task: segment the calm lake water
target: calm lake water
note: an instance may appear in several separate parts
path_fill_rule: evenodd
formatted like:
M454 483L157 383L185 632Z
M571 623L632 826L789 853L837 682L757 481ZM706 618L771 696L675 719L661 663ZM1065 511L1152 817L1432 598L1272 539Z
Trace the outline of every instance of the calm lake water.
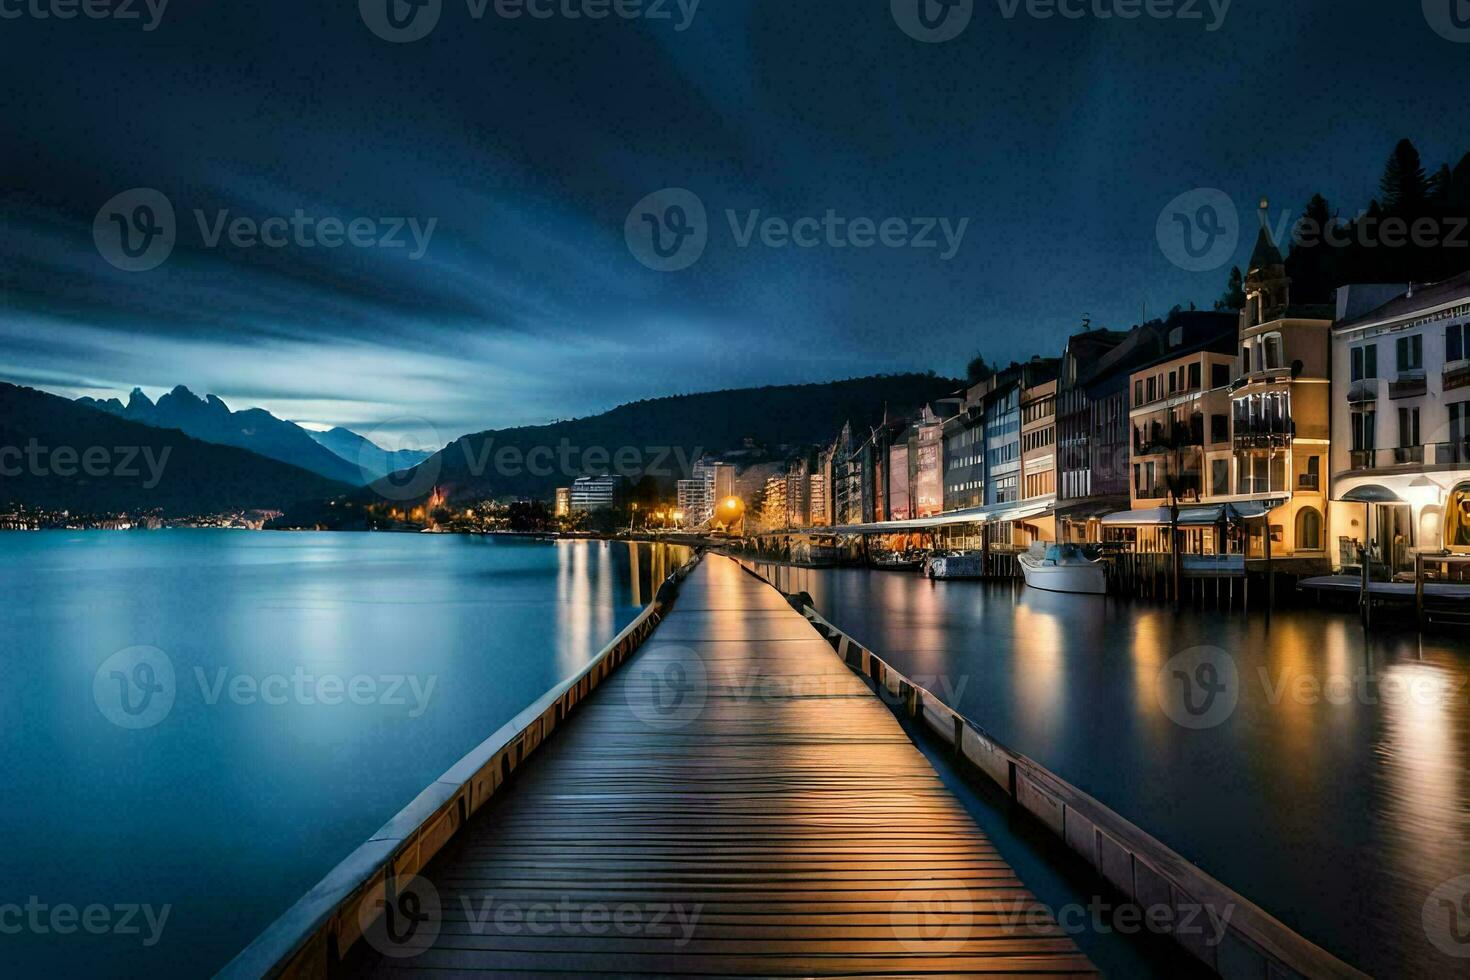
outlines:
M933 677L928 687L1012 749L1030 756L1123 815L1320 945L1378 977L1470 975L1470 959L1447 956L1429 935L1465 955L1470 944L1470 903L1455 923L1431 895L1441 884L1470 874L1470 636L1363 631L1353 614L1315 608L1280 610L1270 617L1205 609L1176 615L1169 609L1096 597L1059 595L1003 584L929 581L915 574L763 565L762 570L785 591L808 591L822 615L912 677ZM1228 688L1199 717L1181 709L1174 670ZM1470 902L1470 878L1438 894ZM1438 917L1425 925L1426 902ZM1214 674L1195 673L1207 661ZM1194 690L1196 710L1207 702Z
M0 745L0 841L0 975L210 975L427 785L517 712L584 666L650 600L650 586L682 558L666 549L596 542L539 543L453 536L168 531L147 533L0 533Z

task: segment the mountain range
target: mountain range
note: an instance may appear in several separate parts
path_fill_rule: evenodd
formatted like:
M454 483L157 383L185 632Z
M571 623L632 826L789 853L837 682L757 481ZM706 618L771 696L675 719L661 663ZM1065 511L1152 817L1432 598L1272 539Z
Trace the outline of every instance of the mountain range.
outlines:
M0 465L0 501L94 513L160 511L170 516L250 509L287 509L284 526L354 526L385 501L394 509L411 510L433 498L446 503L514 498L546 500L580 476L607 473L651 478L666 496L703 453L739 453L770 460L790 447L828 444L846 421L860 439L887 414L902 415L954 391L960 382L927 374L905 374L813 384L741 389L642 400L595 416L538 426L491 430L463 437L433 455L386 451L346 428L314 433L260 409L233 412L218 396L198 397L182 385L154 402L137 389L127 401L65 398L0 382ZM72 457L91 451L100 462L131 453L129 473L91 474L80 470ZM60 451L70 465L8 465L29 447ZM774 456L747 447L774 447Z
M385 474L364 471L355 459L348 459L320 443L306 430L292 422L279 419L263 409L250 409L234 412L215 394L200 398L182 384L153 402L136 387L125 405L117 398L102 400L80 397L79 404L134 422L158 428L176 429L198 440L242 449L304 469L330 480L360 486Z
M425 461L433 453L416 450L406 450L388 451L350 429L339 427L323 432L306 430L308 435L319 444L343 459L355 464L368 482L409 469Z
M253 452L192 438L177 429L150 426L37 390L0 382L0 502L78 514L156 513L173 517L256 510L283 510L300 501L336 498L351 490L351 486Z
M930 374L903 374L812 384L740 389L665 397L628 404L599 415L545 425L486 431L458 439L417 466L379 481L330 507L307 504L287 514L279 526L353 526L374 523L364 510L386 503L405 513L433 498L448 504L510 498L550 500L556 488L568 486L579 476L612 472L635 479L651 475L667 497L703 453L719 454L751 445L771 447L831 444L846 421L860 439L888 413L897 418L930 401L952 394L962 383Z

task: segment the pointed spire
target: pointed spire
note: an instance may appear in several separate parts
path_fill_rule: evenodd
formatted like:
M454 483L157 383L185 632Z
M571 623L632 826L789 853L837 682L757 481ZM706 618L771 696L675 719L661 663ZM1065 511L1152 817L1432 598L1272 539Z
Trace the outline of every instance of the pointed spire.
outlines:
M1260 231L1249 264L1249 270L1257 270L1284 265L1284 259L1271 233L1269 225L1269 199L1264 197L1260 201L1258 216Z

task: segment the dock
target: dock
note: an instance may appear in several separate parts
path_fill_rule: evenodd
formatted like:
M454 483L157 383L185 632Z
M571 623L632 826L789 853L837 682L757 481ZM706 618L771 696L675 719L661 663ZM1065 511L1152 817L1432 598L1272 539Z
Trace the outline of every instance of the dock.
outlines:
M675 603L670 589L583 674L548 694L429 789L232 961L220 976L609 975L730 976L1094 975L1097 970L1009 866L880 699L785 597L726 557L708 555L686 575Z
M629 666L607 681L536 762L420 873L436 888L445 920L436 937L408 958L372 957L368 972L384 978L435 972L715 975L1088 974L1093 967L1059 928L1008 927L1000 917L1036 902L878 699L783 598L726 558L710 555L684 584L676 606ZM488 903L509 924L542 909L546 934L470 921ZM610 916L603 935L586 928L587 910Z

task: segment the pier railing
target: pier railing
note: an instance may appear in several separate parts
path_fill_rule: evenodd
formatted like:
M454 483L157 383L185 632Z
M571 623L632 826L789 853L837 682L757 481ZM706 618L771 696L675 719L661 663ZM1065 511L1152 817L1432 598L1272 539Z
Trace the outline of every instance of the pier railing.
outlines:
M361 909L382 909L388 884L418 873L593 690L642 645L668 611L677 588L699 561L698 556L669 575L648 607L576 675L546 693L470 752L339 864L219 972L219 978L327 978L340 971L336 969L375 918Z
M1192 910L1211 909L1228 913L1228 923L1220 941L1212 946L1201 931L1174 930L1172 937L1194 957L1223 977L1263 977L1363 978L1368 976L1323 950L1138 827L1030 758L1010 749L824 619L808 605L802 611L852 670L871 680L881 697L895 710L920 722L964 761L1036 819L1125 896L1145 910L1167 907L1179 922ZM750 561L741 561L749 572L769 583Z

